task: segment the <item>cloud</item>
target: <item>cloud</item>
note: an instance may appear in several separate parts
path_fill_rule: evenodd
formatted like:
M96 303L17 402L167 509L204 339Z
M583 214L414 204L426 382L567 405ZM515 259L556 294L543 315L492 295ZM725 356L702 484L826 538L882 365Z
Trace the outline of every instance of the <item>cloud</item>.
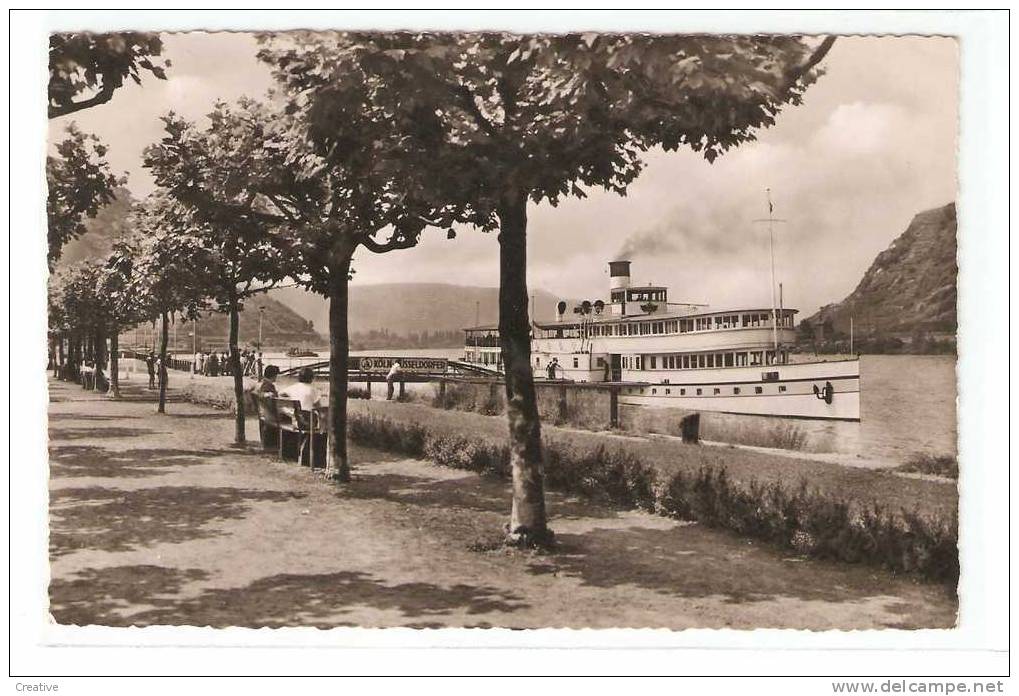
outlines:
M897 135L908 131L907 114L905 109L897 105L855 102L837 106L824 125L818 131L814 137L816 147L835 152L843 151L855 155L875 154L890 147L892 141Z
M603 297L608 287L607 262L624 252L633 258L634 282L670 284L673 298L724 305L770 303L770 262L768 229L755 221L766 216L765 188L771 188L776 216L788 221L775 226L776 272L785 289L786 304L807 310L848 295L877 254L902 232L917 212L947 203L955 197L958 47L952 39L911 37L840 37L824 63L827 73L806 92L802 106L784 108L773 127L758 133L758 140L735 149L710 164L692 151L646 153L646 169L624 197L594 189L586 199L564 199L558 206L530 205L528 212L528 283L567 297ZM140 87L128 84L108 104L76 115L73 119L108 142L113 169L132 171L130 187L137 194L147 194L153 185L140 163L143 148L161 137L158 116L172 109L192 119L207 113L215 100L262 95L272 82L267 68L254 58L258 46L251 35L195 33L167 35L166 50L173 63L167 82L147 78ZM496 236L465 228L452 241L431 230L417 248L383 255L358 253L354 283L398 282L404 280L498 286L498 247Z

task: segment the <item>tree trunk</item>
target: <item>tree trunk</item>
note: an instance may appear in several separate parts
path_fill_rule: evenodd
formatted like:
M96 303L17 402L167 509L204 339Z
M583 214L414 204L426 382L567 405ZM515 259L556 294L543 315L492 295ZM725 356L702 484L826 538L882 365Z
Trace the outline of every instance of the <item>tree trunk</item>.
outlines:
M236 405L235 428L235 444L241 444L245 443L245 414L243 377L241 369L240 354L238 347L239 333L239 315L237 307L238 302L236 298L231 297L229 315L229 335L230 367L233 381Z
M349 349L348 320L349 271L352 254L348 254L330 267L329 309L330 360L329 383L329 399L327 469L326 473L329 478L342 482L350 482L350 471L347 448L347 409L348 369L347 365Z
M167 381L168 381L167 358L168 330L168 320L167 313L163 312L161 316L162 320L160 346L160 362L157 368L157 376L159 392L158 406L157 411L160 413L165 413Z
M65 343L65 336L61 333L58 337L57 348L57 369L55 373L57 377L64 378L65 366L66 366L64 345Z
M110 338L110 373L109 377L110 385L110 397L115 399L120 398L119 381L119 327L114 327L113 331Z
M505 371L506 411L508 417L513 496L511 516L508 528L508 541L514 545L539 546L550 544L554 534L548 529L544 497L543 470L540 424L530 357L530 322L528 314L528 293L526 279L526 195L514 194L503 201L499 208L500 232L500 305L499 330L502 359Z
M94 332L93 341L94 378L93 391L98 392L102 391L106 358L105 350L106 346L105 328L102 324L98 324Z

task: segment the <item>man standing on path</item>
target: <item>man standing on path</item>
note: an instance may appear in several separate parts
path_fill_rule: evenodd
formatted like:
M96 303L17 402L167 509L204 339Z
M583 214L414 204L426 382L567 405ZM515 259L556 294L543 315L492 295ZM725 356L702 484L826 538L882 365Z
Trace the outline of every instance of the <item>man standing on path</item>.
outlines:
M394 361L393 365L387 375L386 382L387 380L387 400L392 400L394 392L394 382L398 377L402 368L398 361Z
M161 357L156 360L159 374L159 385L161 389L168 386L168 370L166 362Z
M154 352L150 351L146 359L146 362L149 380L147 388L151 390L156 388L155 378L156 356Z
M559 367L557 358L553 358L551 362L547 365L547 375L549 380L556 380L556 369Z

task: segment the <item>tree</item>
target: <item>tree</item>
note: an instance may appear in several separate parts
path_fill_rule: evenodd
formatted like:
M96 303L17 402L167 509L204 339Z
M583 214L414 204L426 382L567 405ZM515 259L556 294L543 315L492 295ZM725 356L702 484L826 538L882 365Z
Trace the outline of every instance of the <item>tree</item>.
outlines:
M244 99L234 108L220 104L210 116L211 126L204 141L195 141L192 133L169 120L165 139L146 153L146 164L157 173L157 183L181 202L204 215L216 215L253 225L275 225L276 246L285 245L294 255L296 280L307 288L329 298L330 363L327 474L334 479L348 482L350 474L346 443L348 328L348 294L354 253L361 247L377 254L413 246L427 224L443 217L413 193L419 179L391 162L379 159L374 151L390 127L381 113L362 108L364 95L354 90L352 99L345 104L346 118L356 125L342 148L323 149L316 143L311 123L315 116L296 110L289 115L272 112L268 106Z
M174 202L156 193L137 206L132 216L133 237L125 243L133 260L131 279L125 290L137 298L140 316L151 321L159 320L161 324L160 343L160 363L158 413L165 413L168 322L179 318L194 320L205 306L205 287L202 279L194 273L202 253L191 236L176 234L177 214Z
M85 218L95 218L101 208L115 199L115 188L124 181L113 175L105 158L107 149L95 135L83 133L72 122L67 129L67 137L56 146L56 155L48 155L46 162L47 185L48 260L51 270L59 258L63 245L86 232Z
M556 204L566 196L584 197L584 186L597 186L623 195L642 169L641 154L654 146L673 151L686 145L711 161L729 149L754 138L757 128L770 126L783 105L799 103L805 88L817 78L816 66L831 47L832 37L816 43L793 36L693 36L578 34L569 35L334 33L269 38L260 56L274 66L276 79L286 87L290 108L310 114L312 131L321 148L339 148L355 134L356 123L345 118L347 104L356 97L351 74L361 75L362 92L391 125L386 141L388 157L415 151L441 193L438 202L472 211L467 218L482 229L500 231L500 341L506 374L505 385L513 477L513 502L509 530L512 542L542 545L551 538L545 513L540 428L531 368L526 267L527 202Z
M105 269L100 262L83 262L65 270L51 282L50 308L51 314L51 326L59 333L69 336L73 353L75 344L82 346L80 359L93 361L95 366L94 391L101 391L105 386L104 370L107 360L106 341L114 327L114 318L111 311L111 299L104 289ZM78 359L74 359L71 374L76 378L79 373Z
M296 272L293 253L282 236L274 234L279 222L267 214L236 214L248 203L235 195L239 192L250 194L251 188L238 188L233 169L258 156L258 143L248 138L249 130L236 127L234 113L224 104L218 104L210 116L210 125L205 131L172 114L164 117L166 138L145 150L145 165L155 173L157 181L169 185L168 196L179 195L178 203L164 219L178 235L190 237L189 244L193 248L194 272L219 311L229 314L229 349L236 404L235 425L235 443L245 442L244 386L238 336L239 316L245 299L265 291ZM230 158L229 173L215 168L224 162L220 157ZM201 186L203 195L194 196L194 188Z
M159 79L166 80L165 68L170 66L170 61L152 62L162 51L162 42L157 34L133 32L99 34L77 33L55 33L50 35L49 58L48 117L52 119L108 102L129 76L136 84L140 84L142 71L147 71ZM79 99L84 94L93 94Z
M104 306L110 329L109 335L110 345L110 397L120 398L119 381L119 336L122 329L137 323L145 318L146 308L143 297L136 292L139 283L136 251L127 240L119 240L114 245L109 255L101 267L98 281L98 291L103 300Z

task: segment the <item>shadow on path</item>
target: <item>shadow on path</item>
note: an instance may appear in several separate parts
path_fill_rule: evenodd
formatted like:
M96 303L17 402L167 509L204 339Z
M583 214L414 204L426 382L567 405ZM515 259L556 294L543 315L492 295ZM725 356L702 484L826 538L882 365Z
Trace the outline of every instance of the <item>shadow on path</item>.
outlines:
M894 615L922 614L924 594L938 595L939 587L923 588L910 600L902 597L901 590L890 589L887 575L869 568L814 561L802 561L791 554L784 558L774 549L764 548L725 532L693 524L660 529L635 525L609 528L597 526L583 533L558 533L556 550L530 563L528 573L577 577L583 585L606 589L634 586L681 598L718 598L726 604L751 604L785 598L810 602L823 602L832 606L880 600L884 611ZM915 628L926 624L914 624L906 620L887 623L888 627ZM955 617L945 615L945 625L951 625ZM893 593L900 595L892 599L888 596Z
M50 553L53 558L82 549L95 549L110 552L124 551L164 543L177 543L216 536L225 533L205 527L212 522L243 518L254 502L282 502L303 498L304 494L275 491L260 491L223 487L165 486L132 490L122 490L97 487L58 489L51 493Z
M125 414L109 415L72 413L50 413L49 418L50 422L67 420L70 421L121 421L141 418L142 416Z
M395 612L405 618L440 617L454 613L485 614L492 612L511 612L528 606L518 595L494 587L458 584L446 587L426 582L417 582L389 585L366 573L350 571L321 574L280 574L260 579L244 587L205 590L195 597L176 598L185 582L204 579L205 573L199 570L177 570L155 566L139 565L84 570L71 580L55 580L50 585L51 611L58 622L63 624L124 626L139 625L167 625L277 627L296 625L326 627L357 624L342 619L359 607Z
M128 438L167 433L147 428L103 427L64 428L50 426L50 439L61 440L83 440Z
M164 474L183 467L210 464L210 457L222 454L233 454L242 452L199 451L182 449L144 449L112 450L90 445L63 445L50 447L50 475L55 478L139 478Z
M378 460L356 467L352 484L337 491L337 497L346 498L384 500L401 504L436 508L444 510L459 509L504 515L508 517L512 500L510 481L493 476L481 476L467 471L446 470L444 477L430 476L427 468L420 475L399 471L385 471L391 467L377 466ZM559 519L594 518L616 518L619 512L608 507L591 503L578 497L547 491L546 502L550 516ZM405 456L385 461L406 461ZM414 463L413 468L423 470L421 463Z

